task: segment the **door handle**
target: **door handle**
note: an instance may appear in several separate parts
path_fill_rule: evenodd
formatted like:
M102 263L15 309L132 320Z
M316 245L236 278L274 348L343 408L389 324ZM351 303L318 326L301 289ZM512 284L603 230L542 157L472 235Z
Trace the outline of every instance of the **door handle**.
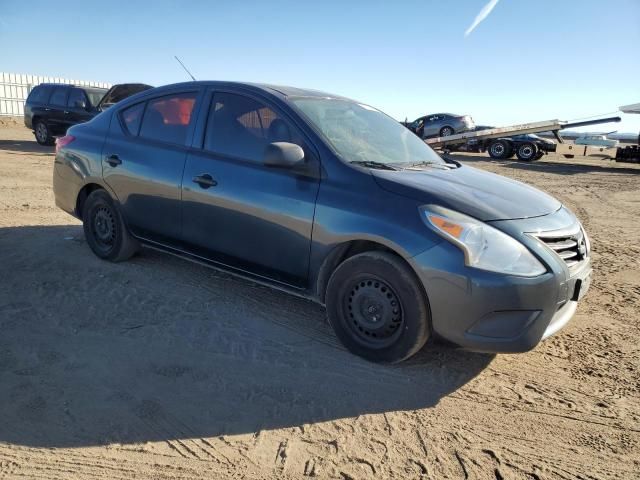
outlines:
M115 167L119 165L123 162L122 161L117 154L112 154L106 158L106 161L110 166Z
M209 174L201 174L203 175L196 176L193 178L193 182L199 184L202 188L206 189L210 187L215 186L217 185L217 181L213 179L213 177Z
M64 111L64 114L68 114L71 112L68 111Z

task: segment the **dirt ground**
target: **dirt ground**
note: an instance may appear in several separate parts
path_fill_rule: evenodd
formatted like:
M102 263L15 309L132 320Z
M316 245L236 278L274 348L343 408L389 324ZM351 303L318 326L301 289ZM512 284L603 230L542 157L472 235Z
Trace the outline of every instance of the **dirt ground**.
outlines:
M572 479L640 479L640 167L599 160L561 160L548 157L534 164L489 161L481 156L459 156L465 163L531 183L559 198L581 218L593 240L594 285L568 327L527 354L491 356L460 351L433 344L404 365L388 366L373 365L347 353L336 341L320 306L151 250L123 264L111 264L98 260L87 247L79 222L55 208L51 187L53 149L39 147L25 127L5 121L0 128L0 478L131 479L275 478Z

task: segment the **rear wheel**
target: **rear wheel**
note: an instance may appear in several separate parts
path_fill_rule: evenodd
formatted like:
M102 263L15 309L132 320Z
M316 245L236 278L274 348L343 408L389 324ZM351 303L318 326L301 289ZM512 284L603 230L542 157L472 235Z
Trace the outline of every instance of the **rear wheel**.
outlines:
M525 161L529 161L534 160L538 152L538 149L536 145L532 143L527 142L520 145L517 149L516 154L519 160Z
M430 316L426 297L416 276L404 262L390 253L376 251L359 254L348 259L338 266L329 280L326 297L328 318L338 338L353 353L372 361L395 363L410 357L423 347L429 337Z
M447 127L443 127L440 131L440 137L444 137L449 136L454 134L454 130L452 127L446 126Z
M41 121L37 121L34 126L34 130L36 141L41 145L47 145L49 146L54 144L54 139L51 135L50 129L45 122Z
M127 260L139 250L139 244L130 234L117 207L107 192L103 190L94 190L85 201L83 212L83 227L87 242L94 253L99 257L106 260L117 262Z

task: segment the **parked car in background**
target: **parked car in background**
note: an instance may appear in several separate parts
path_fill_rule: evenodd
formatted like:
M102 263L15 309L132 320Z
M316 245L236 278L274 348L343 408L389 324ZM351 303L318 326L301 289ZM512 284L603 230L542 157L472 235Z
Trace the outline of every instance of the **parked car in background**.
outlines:
M568 323L590 283L589 241L578 219L557 200L530 186L443 158L396 121L372 107L339 96L296 88L226 82L190 82L157 88L122 101L87 123L74 126L58 142L52 183L57 206L82 220L87 244L100 259L126 261L145 244L259 280L326 305L329 320L341 342L354 353L375 361L398 362L416 353L431 336L439 336L465 348L489 352L524 352Z
M574 143L578 145L589 145L607 147L617 147L620 141L612 139L608 139L606 135L598 134L583 134L575 139Z
M423 116L409 123L404 125L421 138L442 137L474 130L475 126L472 118L467 115L456 115L448 113L441 113Z
M32 89L25 103L24 116L25 126L33 130L37 142L42 145L53 145L56 136L63 136L70 126L90 120L108 106L129 96L153 87L142 84L125 84L115 85L109 89L61 84L47 84L43 83ZM102 100L109 100L105 105Z

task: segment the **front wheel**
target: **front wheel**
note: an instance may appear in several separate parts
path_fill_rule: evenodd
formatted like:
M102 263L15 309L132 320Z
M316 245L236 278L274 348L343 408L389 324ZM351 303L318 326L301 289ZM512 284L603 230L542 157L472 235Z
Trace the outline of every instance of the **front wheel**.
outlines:
M139 248L138 243L130 234L117 207L106 190L95 190L86 199L83 211L83 228L87 242L94 253L99 257L106 260L117 262L126 260L135 254Z
M374 251L355 255L339 265L330 278L327 289L326 298L328 318L338 338L352 353L376 362L396 363L406 359L413 355L423 347L430 335L430 316L426 296L413 271L399 258L389 253Z
M513 150L511 144L504 140L498 140L492 142L489 147L488 151L491 158L496 159L504 159L509 158L512 154Z

